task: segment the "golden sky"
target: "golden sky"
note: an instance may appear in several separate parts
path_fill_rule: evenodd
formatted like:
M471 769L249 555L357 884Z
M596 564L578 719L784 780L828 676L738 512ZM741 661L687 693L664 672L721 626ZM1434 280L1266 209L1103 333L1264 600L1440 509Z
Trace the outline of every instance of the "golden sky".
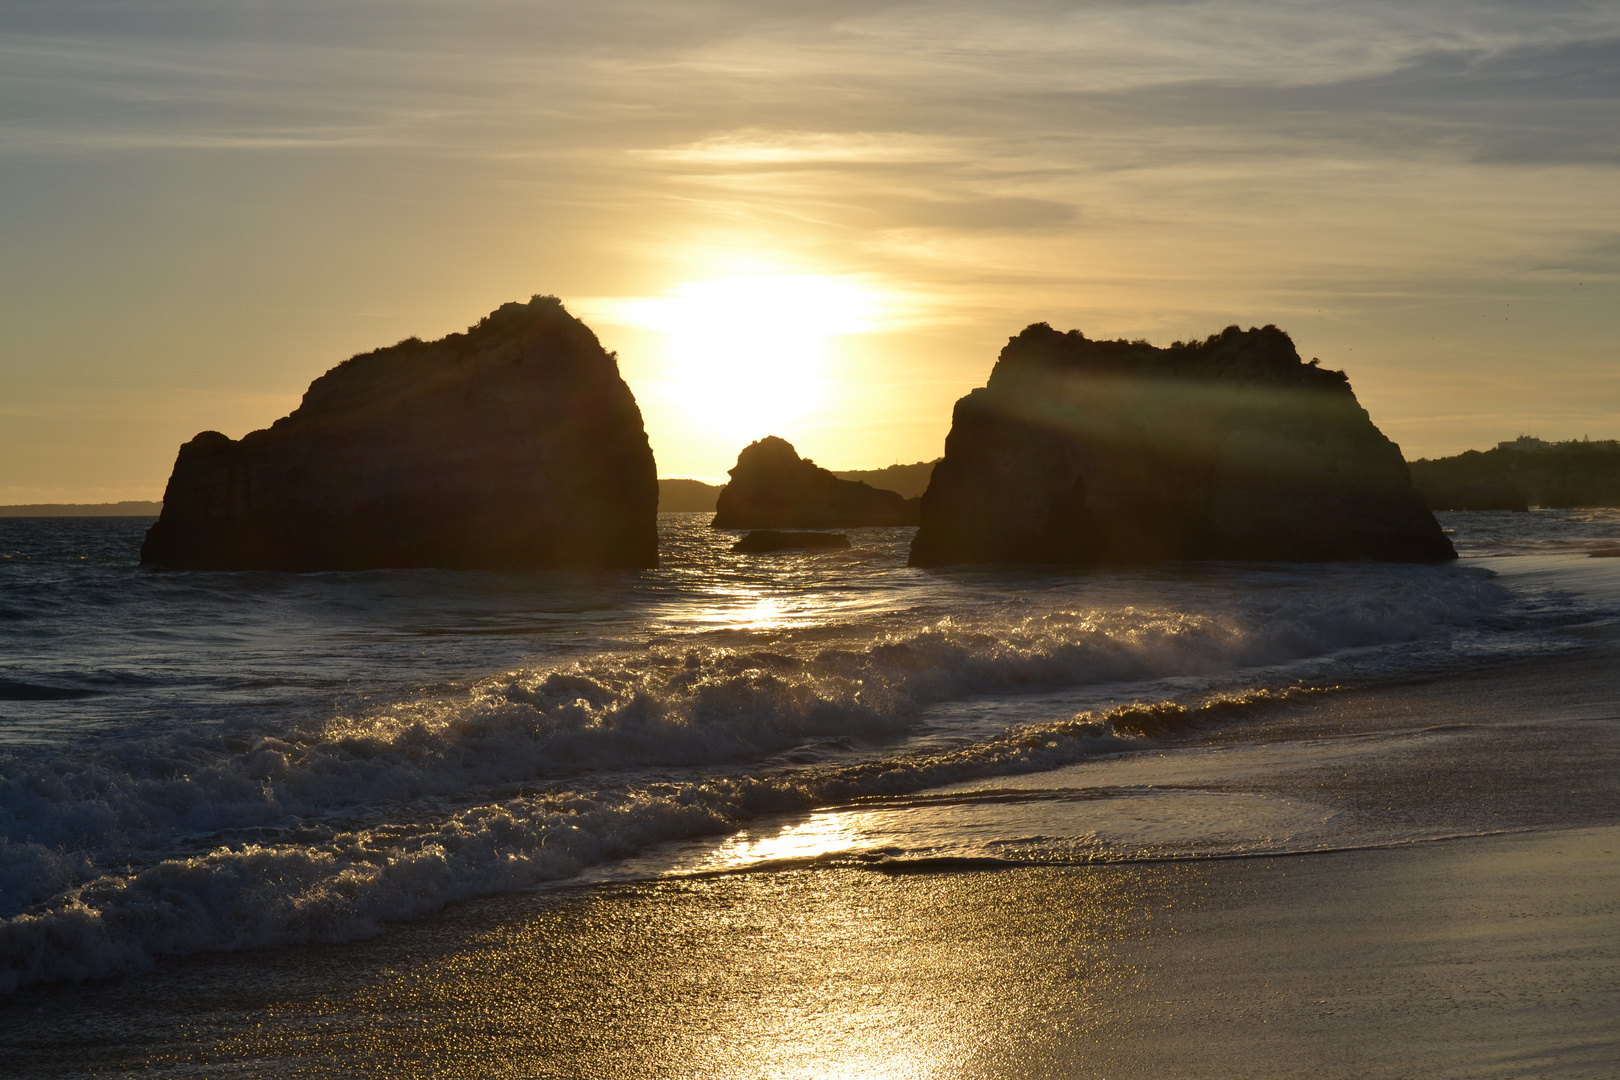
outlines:
M1620 8L1612 3L1364 2L820 3L279 0L8 0L0 9L0 503L158 498L179 444L203 428L238 436L289 412L313 377L358 350L461 330L504 301L556 293L615 350L646 417L661 475L722 476L746 441L775 432L831 468L875 467L939 455L955 398L983 382L1002 343L1031 321L1162 343L1238 324L1280 324L1305 355L1346 371L1373 419L1413 457L1487 446L1523 432L1551 438L1620 436Z

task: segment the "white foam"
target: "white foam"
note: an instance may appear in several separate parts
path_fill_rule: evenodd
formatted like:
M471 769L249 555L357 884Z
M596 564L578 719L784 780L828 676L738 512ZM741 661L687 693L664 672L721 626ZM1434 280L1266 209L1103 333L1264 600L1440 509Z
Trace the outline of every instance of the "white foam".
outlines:
M1173 708L1032 725L931 753L897 751L927 706L982 695L1006 696L1079 685L1222 674L1396 642L1433 641L1463 631L1502 607L1506 594L1481 573L1348 569L1336 588L1323 588L1322 575L1278 573L1220 580L1152 606L1032 596L947 617L908 613L841 628L774 634L673 632L644 649L602 651L567 664L485 680L457 698L410 701L267 732L164 729L0 762L0 988L134 970L163 955L353 937L466 897L563 878L666 841L731 830L752 818L862 796L1056 767L1119 745L1127 730L1167 731L1198 718ZM822 743L841 748L788 767L779 755ZM1220 707L1265 706L1265 696Z

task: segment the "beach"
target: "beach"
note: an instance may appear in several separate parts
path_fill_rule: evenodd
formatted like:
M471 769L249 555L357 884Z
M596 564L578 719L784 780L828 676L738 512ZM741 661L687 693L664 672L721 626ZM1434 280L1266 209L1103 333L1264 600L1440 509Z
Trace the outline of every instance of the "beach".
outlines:
M1620 3L1140 2L319 3L255 0L20 0L0 16L0 1080L419 1080L1492 1080L1620 1078Z
M663 845L561 882L470 900L363 940L162 960L144 975L23 990L0 1002L0 1069L15 1075L277 1075L701 1077L1614 1076L1620 1061L1620 857L1620 666L1611 629L1576 627L1587 643L1577 652L1308 696L1193 735L1046 770L995 776L753 820L740 832ZM1567 559L1516 564L1511 573L1586 572Z

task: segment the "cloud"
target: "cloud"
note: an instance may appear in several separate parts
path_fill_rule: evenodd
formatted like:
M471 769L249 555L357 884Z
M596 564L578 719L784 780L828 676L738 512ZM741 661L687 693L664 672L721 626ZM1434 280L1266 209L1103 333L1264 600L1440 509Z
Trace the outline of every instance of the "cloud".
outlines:
M1560 259L1541 265L1538 269L1560 274L1573 274L1594 279L1620 277L1620 234L1611 234L1588 239L1573 245L1561 254Z
M594 0L6 0L0 45L0 353L36 371L85 371L139 339L159 362L227 373L284 358L290 372L377 341L459 328L497 299L542 291L597 297L655 296L681 282L766 270L854 278L907 301L901 322L934 338L886 334L883 349L912 357L908 377L956 385L1015 328L1042 317L1106 334L1186 336L1239 319L1367 328L1393 307L1517 290L1570 273L1612 274L1620 133L1620 9L1610 2L1429 0ZM1606 307L1581 322L1590 341L1615 327ZM867 371L874 385L904 381L881 357ZM257 294L300 317L254 316ZM356 312L401 312L377 324Z
M961 150L943 139L920 136L905 132L823 132L777 131L758 128L726 133L680 146L634 151L652 161L691 166L713 166L725 168L763 166L892 163L931 164L960 158Z
M805 155L894 152L857 141L862 132L887 131L913 141L1030 130L1077 96L1123 101L1137 119L1207 116L1213 101L1242 106L1241 92L1299 91L1301 106L1338 112L1399 110L1439 116L1470 101L1613 100L1620 13L1607 4L1326 3L1220 0L1188 3L901 3L862 5L743 2L539 4L479 0L455 5L350 3L15 3L0 49L5 124L41 131L62 123L94 129L97 109L143 106L140 116L100 113L102 122L125 133L144 128L219 130L222 113L231 120L232 145L262 126L286 133L299 126L376 129L429 144L476 145L477 135L534 122L590 121L653 153ZM768 141L779 131L847 132L841 145ZM684 147L634 137L657 128L692 131Z

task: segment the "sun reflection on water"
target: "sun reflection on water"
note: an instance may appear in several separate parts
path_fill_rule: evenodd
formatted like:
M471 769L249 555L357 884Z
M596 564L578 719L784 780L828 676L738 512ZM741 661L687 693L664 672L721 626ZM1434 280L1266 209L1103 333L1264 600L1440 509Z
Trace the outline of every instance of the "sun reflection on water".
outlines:
M709 855L704 868L720 869L789 860L806 860L837 852L869 850L878 842L872 838L874 831L862 814L843 812L814 812L808 819L778 830L743 830L728 837Z
M814 594L793 596L769 595L749 588L725 595L708 604L669 612L665 617L667 622L709 630L734 630L764 632L783 630L823 624L834 616L834 608Z

